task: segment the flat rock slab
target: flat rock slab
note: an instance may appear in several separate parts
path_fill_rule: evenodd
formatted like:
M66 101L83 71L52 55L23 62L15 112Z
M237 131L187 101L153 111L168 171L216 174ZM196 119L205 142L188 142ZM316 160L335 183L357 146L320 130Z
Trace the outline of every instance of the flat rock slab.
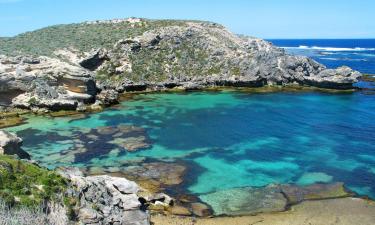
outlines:
M371 225L375 224L375 202L356 198L341 198L339 199L332 199L312 201L307 201L297 205L293 206L291 210L286 212L270 213L266 213L253 216L224 217L197 219L157 215L152 217L151 220L154 225L192 225L243 225L247 224L266 225L326 225L330 224L341 225Z
M211 206L214 212L214 215L228 215L232 216L239 215L254 214L264 212L273 212L284 211L287 204L287 200L280 191L279 187L275 186L270 186L263 188L250 188L252 187L236 188L227 190L219 191L199 196L201 200Z
M280 186L281 190L285 195L288 198L289 204L295 204L301 202L305 200L312 200L332 198L347 197L352 195L346 191L343 183L337 182L338 183L326 184L316 184L305 186L283 185Z

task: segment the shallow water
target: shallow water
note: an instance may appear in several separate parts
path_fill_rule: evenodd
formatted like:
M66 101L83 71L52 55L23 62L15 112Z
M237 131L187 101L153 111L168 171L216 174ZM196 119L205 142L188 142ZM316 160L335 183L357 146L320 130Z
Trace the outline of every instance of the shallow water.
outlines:
M375 198L375 95L358 92L347 94L333 94L314 92L251 93L231 91L215 92L165 93L140 94L129 100L122 102L120 106L83 117L62 117L58 118L34 116L28 116L26 124L6 129L18 133L24 140L24 149L30 153L34 159L51 168L63 165L73 165L83 167L102 167L119 168L137 164L143 160L150 161L181 162L188 166L185 181L181 186L184 191L195 194L199 194L236 187L249 186L259 187L272 183L291 183L302 185L323 182L343 181L352 191ZM130 124L145 128L151 143L151 148L129 153L111 142L114 137L105 134L100 141L89 140L90 136L99 135L91 129L103 126L115 126L121 124Z

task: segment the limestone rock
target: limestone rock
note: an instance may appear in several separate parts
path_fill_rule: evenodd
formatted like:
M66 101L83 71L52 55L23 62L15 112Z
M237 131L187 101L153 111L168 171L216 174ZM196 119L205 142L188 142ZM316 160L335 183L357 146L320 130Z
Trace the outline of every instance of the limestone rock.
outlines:
M112 105L118 103L118 100L119 96L118 92L112 89L108 89L110 90L104 90L102 91L96 96L97 100L101 101L104 105L109 106L107 105Z
M154 90L176 87L180 87L187 90L192 90L210 86L242 86L257 87L268 85L279 85L292 84L310 85L319 87L343 89L353 88L352 84L358 81L361 74L346 67L335 69L328 69L323 65L309 58L301 56L293 56L286 54L283 49L275 47L270 43L261 39L250 37L241 37L233 34L220 25L210 23L186 22L185 26L169 26L147 31L135 38L119 40L108 52L108 58L98 69L99 74L108 74L108 79L100 80L99 84L118 91L132 91L147 88ZM120 70L117 68L129 68ZM111 79L112 75L117 79Z
M21 158L23 158L30 159L30 155L21 148L22 144L22 139L17 136L16 134L1 130L0 131L0 154L11 155L16 155Z
M38 57L28 57L24 56L14 57L0 56L0 93L17 93L19 96L9 96L8 102L17 107L30 108L35 107L55 110L66 109L75 109L78 102L88 103L93 101L97 91L95 82L91 72L79 66L70 64L55 58L51 58L42 56Z
M290 204L295 204L301 202L305 200L310 200L323 199L332 198L347 197L352 195L346 191L343 183L337 182L339 183L323 184L314 184L306 186L283 185L280 186L282 191L287 198Z
M81 224L108 224L131 225L150 225L148 212L143 210L142 203L138 195L139 189L138 185L134 182L123 178L107 176L108 175L96 176L92 176L84 177L78 170L63 169L58 170L62 175L70 180L71 187L70 190L70 195L79 199L77 217Z
M90 70L94 70L98 68L104 61L108 59L107 53L108 54L107 50L103 49L99 49L92 52L85 58L80 61L79 64L83 67Z

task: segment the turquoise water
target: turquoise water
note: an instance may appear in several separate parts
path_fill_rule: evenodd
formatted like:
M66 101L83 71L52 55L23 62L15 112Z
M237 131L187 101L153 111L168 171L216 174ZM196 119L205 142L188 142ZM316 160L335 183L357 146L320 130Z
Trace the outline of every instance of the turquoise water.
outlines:
M181 187L188 193L199 194L236 187L251 186L258 187L273 183L291 183L302 185L340 181L357 193L375 197L375 95L359 92L344 94L334 94L315 92L250 93L231 91L215 92L137 94L133 99L122 102L120 106L83 117L62 117L58 118L29 116L26 124L7 129L18 133L24 140L24 149L30 153L34 159L51 168L63 165L74 165L82 167L92 167L119 168L143 162L178 162L187 166L187 173ZM145 128L150 147L133 152L128 152L113 143L115 138L109 134L100 136L95 128L105 126L116 126L120 124L129 124Z

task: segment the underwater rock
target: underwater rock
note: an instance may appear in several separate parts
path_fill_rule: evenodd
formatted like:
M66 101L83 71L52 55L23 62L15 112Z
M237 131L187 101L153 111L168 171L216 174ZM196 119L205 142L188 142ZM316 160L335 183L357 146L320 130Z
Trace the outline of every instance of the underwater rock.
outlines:
M328 183L332 181L333 177L325 173L321 172L306 172L298 179L296 183L299 185L307 185L321 182L322 183Z
M109 139L104 137L100 137L102 135L110 136L111 140L106 143L117 145L118 147L126 149L128 151L134 151L142 149L150 148L151 144L146 132L145 128L137 127L132 125L128 125L120 124L122 125L114 126L99 127L91 131L90 134L97 132L99 134L99 140L103 139Z
M214 215L230 215L230 216L254 214L264 212L275 212L284 211L287 205L287 200L280 191L280 189L276 186L268 186L263 188L251 188L253 187L235 188L226 190L222 190L215 192L207 194L200 195L199 198L204 202L211 206L214 212Z
M124 148L128 151L132 152L141 149L145 149L150 147L151 145L147 142L147 138L144 136L139 136L137 137L119 138L117 138L110 142L118 145Z
M212 210L205 204L197 202L198 203L192 203L191 206L193 214L200 217L207 217L212 215Z
M118 131L117 127L109 126L105 126L107 127L99 127L94 130L96 130L98 134L105 135L111 135L117 132L118 132Z
M25 151L21 148L23 140L16 135L16 134L1 130L0 131L0 154L11 155L16 155L21 158L24 159L30 159L30 155Z
M346 197L352 195L346 191L343 183L337 182L338 183L324 184L314 184L306 186L286 185L280 185L281 190L287 198L290 204L295 204L307 200L322 199L333 198Z

